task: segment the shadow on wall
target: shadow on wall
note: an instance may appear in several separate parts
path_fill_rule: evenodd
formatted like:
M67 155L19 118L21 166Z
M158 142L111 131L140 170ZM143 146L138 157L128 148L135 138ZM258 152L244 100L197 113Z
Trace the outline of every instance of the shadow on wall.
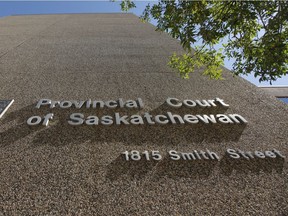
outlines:
M85 125L73 126L68 124L69 116L73 113L83 113L85 117L92 115L100 117L106 115L114 116L116 111L123 115L141 114L145 111L137 109L65 109L53 108L55 109L44 108L36 109L34 104L22 109L9 114L2 120L3 124L11 122L13 126L0 134L1 142L1 146L9 145L18 140L34 132L38 131L35 135L33 142L35 146L44 144L58 146L69 144L80 144L86 141L97 142L121 142L125 145L141 145L150 143L156 145L168 145L179 144L180 142L195 143L208 142L219 143L227 141L237 141L245 128L246 124L206 124L202 123L192 124L184 124L148 125L147 123L143 125L121 125L119 126L114 124L109 126L103 125L97 125L89 126ZM186 114L219 114L227 112L224 107L202 108L192 109L184 108L174 109L164 104L148 112L153 115L164 114L169 112L183 116ZM50 121L48 128L41 125L33 126L29 126L26 122L29 117L36 115L41 117L49 113L54 113L54 119Z
M256 158L248 160L244 158L236 159L231 159L226 153L222 159L221 158L220 165L220 169L221 173L227 175L231 175L234 169L237 173L241 173L246 174L250 172L257 174L260 174L260 171L267 173L272 173L273 169L274 170L278 173L282 173L284 164L284 158L282 158L278 156L276 158L272 158L266 157L264 159L260 158Z
M1 119L1 123L2 125L12 123L10 124L14 125L7 130L3 132L0 132L0 147L4 147L13 143L39 130L44 129L41 127L29 127L26 122L27 118L34 115L38 115L37 110L35 110L35 105L30 105L26 107L25 107L20 110L15 111L8 114L5 114L3 118Z
M133 180L133 179L140 180L146 178L151 178L156 180L165 177L176 179L177 178L202 179L206 179L217 169L219 169L219 174L222 175L229 176L233 174L246 174L253 173L258 175L262 172L269 174L274 171L279 174L283 173L284 159L279 157L273 158L267 158L261 159L259 158L251 160L243 159L233 159L226 155L219 161L217 160L180 160L172 161L167 154L162 161L149 160L148 162L144 157L138 161L126 161L124 155L119 155L114 161L107 166L106 178L113 181L123 178Z

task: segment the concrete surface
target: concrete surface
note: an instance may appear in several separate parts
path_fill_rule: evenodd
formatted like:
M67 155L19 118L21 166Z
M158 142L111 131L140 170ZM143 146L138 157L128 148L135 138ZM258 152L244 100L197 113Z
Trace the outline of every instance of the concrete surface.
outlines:
M288 97L288 86L278 86L280 87L276 86L271 87L273 86L269 87L259 87L259 88L267 93L276 97Z
M13 16L0 19L0 99L15 99L14 103L0 120L0 168L1 172L0 185L0 214L5 215L288 215L288 191L287 160L261 161L257 163L244 161L234 164L223 156L226 148L237 148L248 151L277 149L288 157L288 114L288 106L241 78L235 77L225 68L223 81L210 80L201 75L202 70L196 71L189 80L183 80L166 65L172 52L182 52L179 42L164 33L155 32L153 25L141 22L134 14L64 14L62 15L41 15ZM230 105L229 109L221 110L168 109L175 113L237 113L248 119L248 125L206 125L120 126L73 127L67 124L67 118L75 109L64 110L35 109L38 99L47 98L58 100L78 100L97 99L101 100L134 99L139 97L143 99L145 106L144 110L119 110L129 114L147 111L157 114L168 110L163 103L169 96L181 99L206 99L221 98ZM222 157L220 162L213 163L154 161L125 162L120 155L121 151L140 150L158 150L163 154L168 150L174 149L179 151L206 150L215 151ZM55 118L48 127L30 127L25 123L30 116L47 114L53 110ZM79 112L91 115L101 115L115 112L110 110L99 111L83 109Z

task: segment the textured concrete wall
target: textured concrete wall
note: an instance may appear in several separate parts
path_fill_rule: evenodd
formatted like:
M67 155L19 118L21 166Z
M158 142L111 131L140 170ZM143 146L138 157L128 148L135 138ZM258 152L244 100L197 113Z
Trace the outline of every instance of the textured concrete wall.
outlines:
M280 87L274 86L276 87L258 87L262 90L271 95L278 97L288 97L288 86L284 87Z
M9 215L143 215L288 215L288 191L287 160L232 161L223 156L226 148L237 148L247 151L277 149L287 156L288 107L284 104L241 78L233 76L225 69L223 81L210 80L201 75L202 70L195 72L188 81L181 79L167 66L168 58L174 51L182 52L179 42L166 34L155 32L153 25L141 23L137 17L131 14L79 14L75 15L52 15L14 16L0 19L0 99L15 99L14 103L0 121L0 168L1 172L0 185L0 213ZM141 113L145 111L157 114L168 110L174 113L238 113L248 121L248 125L211 125L197 124L193 125L93 126L72 126L67 124L67 119L72 112L80 112L93 115L113 114L115 110L76 109L61 109L35 108L37 101L42 98L57 100L76 100L99 99L103 100L134 99L139 97L143 99L145 106L144 110L133 110L121 109L119 113ZM120 155L121 151L140 150L158 150L163 154L169 150L188 151L209 149L218 153L222 157L220 162L172 162L166 159L159 162L151 161L125 162ZM206 99L221 98L231 106L227 109L177 109L167 108L163 103L167 97L175 97L181 99ZM43 115L51 111L55 114L55 118L48 127L38 126L31 127L25 123L31 115Z

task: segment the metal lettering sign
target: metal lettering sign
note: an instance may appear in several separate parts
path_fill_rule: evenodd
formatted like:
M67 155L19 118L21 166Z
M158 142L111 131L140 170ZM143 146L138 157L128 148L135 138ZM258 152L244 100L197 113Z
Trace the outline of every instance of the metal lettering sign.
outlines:
M12 104L14 101L14 99L10 100L0 100L0 119Z

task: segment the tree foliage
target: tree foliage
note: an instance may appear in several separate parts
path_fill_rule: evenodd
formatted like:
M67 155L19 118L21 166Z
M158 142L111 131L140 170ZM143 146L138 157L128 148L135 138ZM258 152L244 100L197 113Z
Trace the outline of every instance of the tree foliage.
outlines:
M120 4L121 8L121 10L126 12L133 8L136 8L136 6L134 2L130 0L122 0Z
M169 65L177 70L183 78L188 78L190 73L194 71L196 67L200 67L205 66L204 74L216 79L221 78L221 66L225 57L234 58L233 71L236 75L253 73L261 81L274 81L278 78L287 74L288 68L288 1L220 1L216 0L186 1L181 0L177 1L161 1L152 5L147 5L141 17L143 21L148 21L152 18L157 20L157 30L167 32L173 37L179 39L186 53L182 55L172 54ZM123 0L121 4L126 11L135 6L131 0ZM222 44L224 50L217 50L214 46ZM200 46L194 46L194 43L201 44Z

